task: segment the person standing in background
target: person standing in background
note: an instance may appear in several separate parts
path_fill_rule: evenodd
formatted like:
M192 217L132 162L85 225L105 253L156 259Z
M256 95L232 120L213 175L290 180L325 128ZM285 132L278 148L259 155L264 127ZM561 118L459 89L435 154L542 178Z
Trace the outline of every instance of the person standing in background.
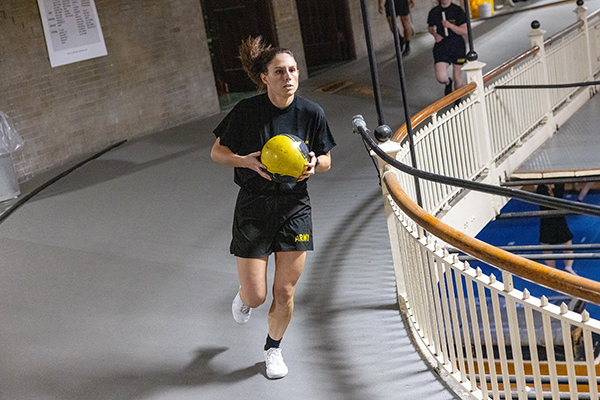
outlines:
M413 34L409 18L410 12L410 8L414 7L414 0L379 0L379 13L383 15L384 9L387 18L389 27L393 32L393 22L392 1L394 5L396 16L400 17L400 21L403 28L404 34L403 36L398 30L399 39L400 37L401 48L403 48L402 55L407 57L410 53L410 41Z
M587 182L581 190L578 196L578 201L580 202L584 201L583 200L587 195L590 190L593 186L595 182Z
M563 214L556 216L542 216L540 219L540 229L539 240L541 244L552 245L572 245L572 241L573 235L568 226L566 218ZM564 191L564 183L558 183L556 184L541 184L537 186L536 193L563 199ZM573 269L573 259L564 259L565 271L575 275L577 275ZM544 261L546 265L555 268L555 260L548 259ZM540 210L553 210L551 208L540 206ZM544 250L543 254L551 254L553 250ZM573 253L573 250L564 250L564 253Z

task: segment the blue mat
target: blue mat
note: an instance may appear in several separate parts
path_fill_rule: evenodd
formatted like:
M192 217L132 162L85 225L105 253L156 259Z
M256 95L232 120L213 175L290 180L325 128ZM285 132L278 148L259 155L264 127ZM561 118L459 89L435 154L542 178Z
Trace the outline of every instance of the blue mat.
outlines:
M539 217L525 217L523 218L510 218L491 221L476 237L485 242L496 246L529 245L539 245ZM600 243L600 218L586 215L568 215L567 220L569 227L573 234L573 244L589 244ZM576 259L573 264L573 268L578 275L600 282L600 259L582 260ZM535 296L545 295L550 298L563 298L564 296L546 288L526 282L515 276L514 281L515 288L522 290L525 286ZM502 213L530 211L539 210L538 206L517 200L512 200L502 209ZM502 280L498 270L480 262L471 262L472 267L480 266L485 274L495 273L498 280ZM585 203L600 204L600 193L590 191L584 200ZM600 307L588 304L586 308L594 318L600 318ZM578 192L566 192L565 199L577 201ZM560 269L564 268L563 260L556 260L556 266ZM600 252L600 250L588 250L584 252Z

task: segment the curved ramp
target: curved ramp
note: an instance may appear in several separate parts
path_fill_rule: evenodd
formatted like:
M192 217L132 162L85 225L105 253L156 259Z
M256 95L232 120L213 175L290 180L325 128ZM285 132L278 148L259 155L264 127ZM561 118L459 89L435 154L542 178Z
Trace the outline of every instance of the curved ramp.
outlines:
M351 117L330 118L339 144L334 153L334 169L310 181L315 214L316 251L311 253L297 292L296 312L282 345L291 374L278 382L265 379L262 349L266 335L267 304L256 310L247 326L238 326L231 317L230 305L238 284L234 258L228 254L232 211L237 190L232 181L232 171L211 162L209 155L213 137L210 131L219 117L162 132L123 145L84 165L33 197L0 225L2 260L0 287L0 369L3 379L0 399L106 400L111 399L236 399L240 398L349 400L406 398L449 399L454 398L415 352L398 311L394 276L378 179L358 137L343 126Z
M372 100L369 96L319 93L315 89L342 76L364 85L370 79L366 60L359 60L303 82L301 91L324 106L339 145L333 151L333 169L328 173L311 179L310 185L315 214L316 251L309 255L306 270L298 286L296 312L282 345L291 374L279 381L266 380L261 350L266 334L266 305L256 310L249 324L239 327L230 316L230 303L238 287L234 258L227 253L236 190L230 170L210 162L211 131L223 115L161 132L126 144L86 164L35 196L0 225L2 264L0 271L0 399L42 400L237 399L241 398L322 400L455 399L415 351L398 311L389 242L377 175L358 136L351 133L351 116L362 113L368 121L377 121ZM474 27L481 58L491 67L526 48L530 17L525 13L503 20L499 19ZM429 36L416 36L406 70L414 113L443 93L443 87L434 81ZM394 56L389 48L379 54L382 83L391 90L384 101L393 130L403 124ZM549 17L543 29L556 31L564 25L564 7L539 11ZM501 37L509 43L486 53L485 45ZM22 188L24 193L36 184L33 180ZM503 35L487 34L501 28Z

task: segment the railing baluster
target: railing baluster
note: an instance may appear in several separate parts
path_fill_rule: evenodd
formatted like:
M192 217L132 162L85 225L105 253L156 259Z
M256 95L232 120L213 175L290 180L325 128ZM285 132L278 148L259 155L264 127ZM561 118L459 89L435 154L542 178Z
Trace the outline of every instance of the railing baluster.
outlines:
M591 330L587 326L584 327L582 332L584 343L584 349L586 356L586 363L588 380L588 384L590 396L591 399L595 399L599 398L596 370L596 365L595 361L593 343ZM587 315L587 310L583 313Z
M453 137L450 133L446 133L445 140L447 144L450 154L459 154L459 150L457 147ZM449 167L449 171L450 176L457 176L458 170L458 157L452 156L449 159L450 162Z
M457 309L457 300L453 276L451 267L445 260L441 259L444 269L447 283L448 295L450 305L451 323L454 333L454 347L456 350L458 361L458 371L460 374L461 382L465 382L466 380L465 362L463 353L464 345L463 335L460 329L458 312Z
M500 400L500 395L496 365L494 353L494 348L491 333L491 322L489 314L486 293L486 289L479 279L477 283L480 302L480 310L482 318L482 323L484 330L484 335L486 346L486 351L488 362L493 395L494 400Z
M563 345L567 370L568 382L571 400L577 400L578 396L577 391L578 393L574 363L573 347L572 344L571 329L572 325L567 321L563 319L561 322ZM562 308L568 310L567 306L563 303Z
M439 276L439 280L441 297L442 308L443 312L444 332L446 340L446 344L447 348L443 350L448 352L451 366L451 373L455 374L458 370L453 334L451 319L450 314L449 298L450 294L447 290L446 284L447 278L445 273L443 263L437 257L435 261L437 267L437 271Z
M471 336L469 327L473 324L469 321L469 317L467 314L465 303L465 298L463 286L463 275L461 270L455 267L459 263L457 257L454 270L453 268L454 275L454 279L456 283L460 313L461 330L464 339L463 342L463 348L466 354L469 374L469 378L471 385L471 390L472 392L477 390L477 383L475 367L473 357ZM473 335L479 334L474 331Z
M536 400L543 400L543 391L541 379L540 366L537 341L532 308L526 298L524 297L526 326L527 330L529 347L530 363L532 370L534 382L534 389L536 397Z
M512 358L515 372L516 389L519 400L525 400L527 397L524 368L523 367L523 359L520 334L519 323L517 314L516 303L512 295L507 295L505 298L505 302L507 313L507 319L511 342Z
M552 330L551 325L550 315L546 313L542 313L543 326L544 330L545 343L545 347L550 377L552 400L558 400L560 397L560 393L558 383L558 379L555 355L554 346L553 334ZM542 306L544 303L544 295L542 298Z
M438 353L439 345L439 340L437 336L437 331L435 321L435 312L436 306L433 299L432 286L431 267L428 261L428 254L422 250L421 255L423 271L424 290L427 294L424 299L426 303L425 306L424 325L426 330L427 345L434 347L434 353Z
M474 343L476 359L477 359L479 381L483 399L484 398L488 398L488 392L486 375L485 370L485 365L481 340L481 335L480 326L484 324L478 319L476 299L474 292L474 288L475 283L470 274L465 274L465 279L467 291L467 295ZM470 269L471 273L474 270Z
M415 265L420 266L420 268L416 269L413 278L415 281L415 287L418 292L422 294L425 289L425 280L424 271L426 267L423 261L423 257L427 257L427 254L422 247L413 252L415 260ZM425 334L427 329L426 323L427 319L426 315L429 311L427 305L427 300L422 296L418 296L417 302L418 320L419 321L417 325ZM424 239L419 232L418 237L419 241Z
M449 362L449 355L447 351L448 345L445 333L444 314L440 294L440 282L441 278L439 275L438 266L433 257L428 255L428 268L431 281L431 287L433 298L433 302L435 306L435 313L432 313L432 318L435 331L436 355L441 356L443 365L447 365Z
M511 392L510 379L508 365L505 342L504 338L503 319L500 309L499 302L499 298L497 292L492 292L491 295L493 309L494 323L496 338L496 342L499 353L501 372L505 395L506 400L507 399L511 398Z

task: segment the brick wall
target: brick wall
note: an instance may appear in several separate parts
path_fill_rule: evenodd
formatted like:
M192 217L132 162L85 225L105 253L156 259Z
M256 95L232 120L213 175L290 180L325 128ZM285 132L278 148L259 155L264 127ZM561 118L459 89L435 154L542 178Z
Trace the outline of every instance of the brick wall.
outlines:
M374 50L380 49L394 42L390 32L385 15L378 14L378 0L364 0L367 7L367 14L369 19ZM362 11L361 6L361 2L357 0L349 0L349 8L357 58L367 57L367 49L366 45Z
M50 66L37 1L0 0L0 111L8 113L26 144L12 155L20 181L28 179L43 171L93 153L121 140L151 133L217 113L219 108L199 0L95 0L108 52L107 56L54 68ZM296 56L301 71L306 71L306 67L295 0L272 0L276 29L280 46L290 48ZM379 14L377 0L366 0L375 50L393 42L384 14ZM360 0L348 0L357 58L367 56ZM433 0L422 3L417 2L412 14L420 21L433 5Z
M273 10L277 35L280 47L287 48L292 51L297 62L300 73L300 81L308 77L304 51L302 44L302 35L295 0L272 0Z
M107 56L54 68L50 66L37 1L0 0L0 110L8 114L26 144L12 155L19 180L27 179L42 171L104 148L113 143L174 126L218 112L218 104L199 0L95 0L108 52Z

